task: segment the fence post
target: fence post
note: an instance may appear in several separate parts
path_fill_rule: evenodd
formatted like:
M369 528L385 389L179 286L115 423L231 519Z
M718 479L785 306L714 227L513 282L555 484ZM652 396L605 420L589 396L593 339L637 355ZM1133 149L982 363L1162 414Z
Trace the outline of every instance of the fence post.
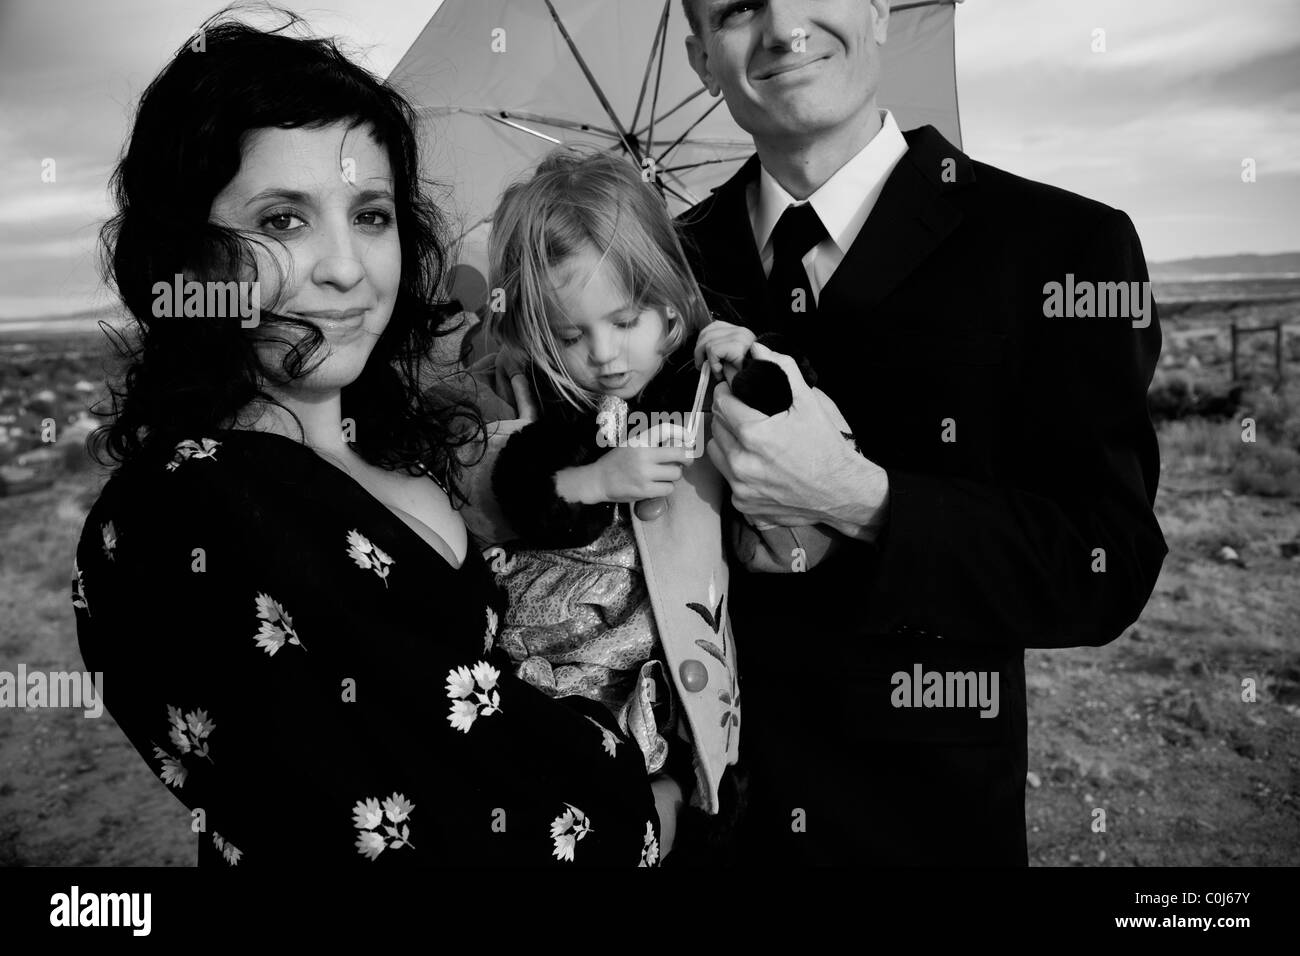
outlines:
M1231 357L1231 382L1236 383L1238 379L1237 370L1238 366L1237 362L1238 352L1238 331L1235 317L1231 325L1231 347L1230 351Z
M1277 383L1279 392L1282 386L1284 375L1283 348L1283 325L1280 320L1275 327L1275 360L1277 379Z

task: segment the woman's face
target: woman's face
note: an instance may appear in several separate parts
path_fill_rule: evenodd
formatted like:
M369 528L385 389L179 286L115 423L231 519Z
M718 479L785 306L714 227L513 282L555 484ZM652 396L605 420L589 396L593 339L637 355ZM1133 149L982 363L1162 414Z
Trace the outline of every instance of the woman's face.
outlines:
M629 399L639 394L658 372L664 358L660 351L666 332L665 320L657 309L640 309L630 301L617 276L593 246L587 245L554 271L552 278L563 314L551 318L551 331L559 347L567 370L576 383L589 391Z
M247 135L240 171L212 202L211 218L252 237L272 237L280 241L257 244L261 302L276 313L296 316L320 328L326 339L311 362L320 364L312 373L281 388L302 395L336 392L356 379L390 319L398 291L401 270L400 245L395 213L393 176L386 151L372 139L367 126L350 130L341 123L314 129L256 129ZM267 340L271 337L296 339L301 333L291 326L268 330L265 322L250 332L261 340L258 350L265 368L276 369L287 347ZM278 274L284 283L275 288Z

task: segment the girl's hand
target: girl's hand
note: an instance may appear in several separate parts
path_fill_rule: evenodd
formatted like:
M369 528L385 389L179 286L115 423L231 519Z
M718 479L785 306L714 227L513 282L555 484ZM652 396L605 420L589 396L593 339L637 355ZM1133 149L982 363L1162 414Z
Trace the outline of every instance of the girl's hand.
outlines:
M715 319L699 333L694 351L695 364L698 369L707 360L715 376L721 375L723 363L729 364L738 369L756 338L755 334L749 329Z
M593 469L595 488L602 502L633 502L651 498L665 498L671 494L684 469L692 459L690 452L685 446L688 436L684 428L676 425L660 424L637 436L630 437L628 446L615 447L587 467Z

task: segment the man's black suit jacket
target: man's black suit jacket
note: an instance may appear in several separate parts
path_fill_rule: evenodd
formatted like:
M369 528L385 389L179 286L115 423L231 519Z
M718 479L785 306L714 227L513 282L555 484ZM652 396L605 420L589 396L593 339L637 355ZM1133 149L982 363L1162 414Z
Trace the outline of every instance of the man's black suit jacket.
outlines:
M1024 864L1027 860L1024 802L1027 750L1024 647L1102 646L1120 635L1148 600L1167 550L1153 511L1160 461L1145 398L1162 342L1156 317L1143 329L1126 318L1048 318L1044 310L1048 283L1143 282L1149 277L1138 237L1127 215L1100 203L972 161L929 126L905 133L909 148L892 173L860 234L822 292L817 312L793 328L825 391L845 415L867 458L888 470L888 522L875 544L850 542L828 563L804 573L734 576L730 604L741 674L742 718L740 765L749 772L749 807L741 828L743 858L771 862L899 864ZM760 171L754 155L739 173L680 219L697 276L716 317L765 331L764 276L746 212L746 186ZM919 672L996 674L999 709L925 706L895 675L915 676ZM1091 823L1089 808L1080 807L1080 833Z

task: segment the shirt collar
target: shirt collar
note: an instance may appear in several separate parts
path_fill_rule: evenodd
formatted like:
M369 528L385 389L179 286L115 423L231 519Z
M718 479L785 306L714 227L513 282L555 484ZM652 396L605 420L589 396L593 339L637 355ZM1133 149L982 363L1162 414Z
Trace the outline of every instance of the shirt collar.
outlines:
M881 128L873 138L808 198L831 239L835 241L841 252L846 254L852 238L849 234L866 198L878 190L907 149L907 143L889 110L880 110ZM781 215L790 204L798 202L760 165L754 224L755 241L760 253L764 250Z

